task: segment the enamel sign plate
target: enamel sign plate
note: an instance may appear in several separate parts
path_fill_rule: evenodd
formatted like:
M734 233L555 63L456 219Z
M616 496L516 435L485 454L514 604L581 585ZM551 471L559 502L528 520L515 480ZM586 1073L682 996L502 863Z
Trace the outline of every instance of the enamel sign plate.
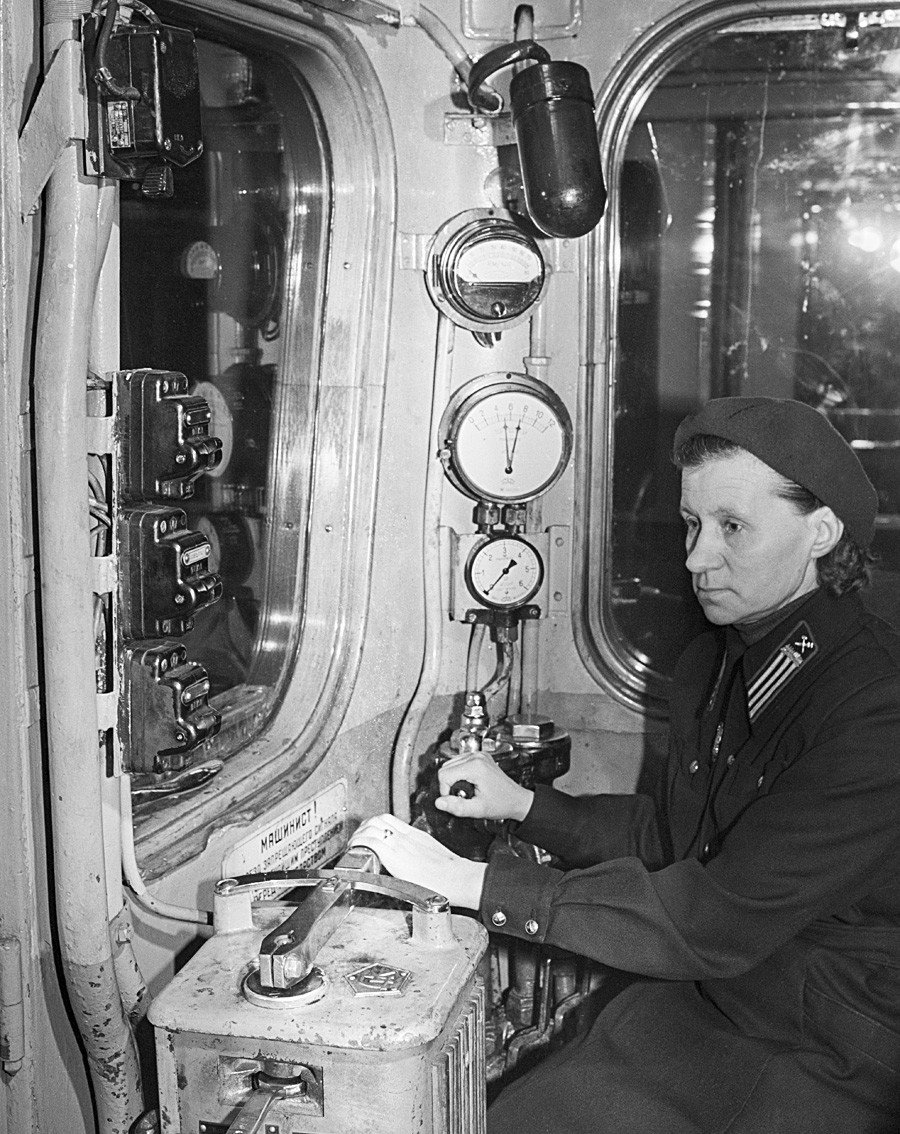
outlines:
M346 780L340 779L310 799L304 800L279 814L235 845L223 858L222 877L228 877L286 869L311 869L319 866L342 851L346 843L347 791Z

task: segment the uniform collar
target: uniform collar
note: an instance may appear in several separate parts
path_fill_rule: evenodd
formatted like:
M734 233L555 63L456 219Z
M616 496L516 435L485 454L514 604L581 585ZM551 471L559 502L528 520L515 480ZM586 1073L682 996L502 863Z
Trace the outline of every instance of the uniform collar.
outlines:
M857 595L835 598L820 587L803 602L792 606L788 613L764 637L747 648L743 658L743 671L747 694L747 713L752 730L781 696L801 675L805 676L823 654L828 652L858 624L860 605Z

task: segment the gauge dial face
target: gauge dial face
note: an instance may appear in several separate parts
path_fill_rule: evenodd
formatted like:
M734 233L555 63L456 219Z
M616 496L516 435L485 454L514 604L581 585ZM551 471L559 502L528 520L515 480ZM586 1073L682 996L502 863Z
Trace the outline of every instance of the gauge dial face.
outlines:
M543 262L536 248L526 242L502 237L492 239L482 239L467 246L460 254L455 265L457 276L466 284L506 284L532 285L541 281L543 273Z
M544 280L544 263L536 247L523 241L494 236L474 241L463 249L446 272L445 284L450 302L455 296L464 313L479 321L487 328L498 325L506 325L524 315L539 297Z
M466 581L472 596L484 606L499 609L512 609L526 604L538 593L543 577L543 564L537 551L528 543L519 537L503 536L490 539L474 549L467 564Z
M527 388L499 389L471 400L470 405L461 407L452 444L455 470L465 489L477 498L501 502L520 502L531 499L548 489L559 477L567 464L571 445L570 424L563 417L564 410L555 406L542 394Z

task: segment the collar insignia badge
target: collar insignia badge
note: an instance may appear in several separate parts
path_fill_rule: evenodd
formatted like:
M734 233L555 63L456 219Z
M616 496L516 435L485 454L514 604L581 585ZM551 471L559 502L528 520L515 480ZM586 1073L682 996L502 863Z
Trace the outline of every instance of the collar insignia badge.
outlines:
M790 633L749 682L747 690L749 718L752 724L773 699L799 672L802 667L818 652L818 646L807 623L801 621Z

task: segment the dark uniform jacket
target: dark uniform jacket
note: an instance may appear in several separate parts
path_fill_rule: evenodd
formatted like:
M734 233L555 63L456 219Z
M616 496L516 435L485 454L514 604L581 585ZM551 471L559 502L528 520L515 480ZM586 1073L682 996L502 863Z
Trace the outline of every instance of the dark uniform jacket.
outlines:
M570 870L554 869L509 856L496 856L488 867L480 912L488 927L567 949L646 978L612 1001L583 1047L510 1090L492 1114L490 1130L670 1133L723 1131L759 1134L900 1132L900 639L852 595L838 600L819 590L760 641L746 648L734 628L700 636L681 657L673 682L669 760L663 798L624 796L573 797L542 787L517 835L559 856Z

